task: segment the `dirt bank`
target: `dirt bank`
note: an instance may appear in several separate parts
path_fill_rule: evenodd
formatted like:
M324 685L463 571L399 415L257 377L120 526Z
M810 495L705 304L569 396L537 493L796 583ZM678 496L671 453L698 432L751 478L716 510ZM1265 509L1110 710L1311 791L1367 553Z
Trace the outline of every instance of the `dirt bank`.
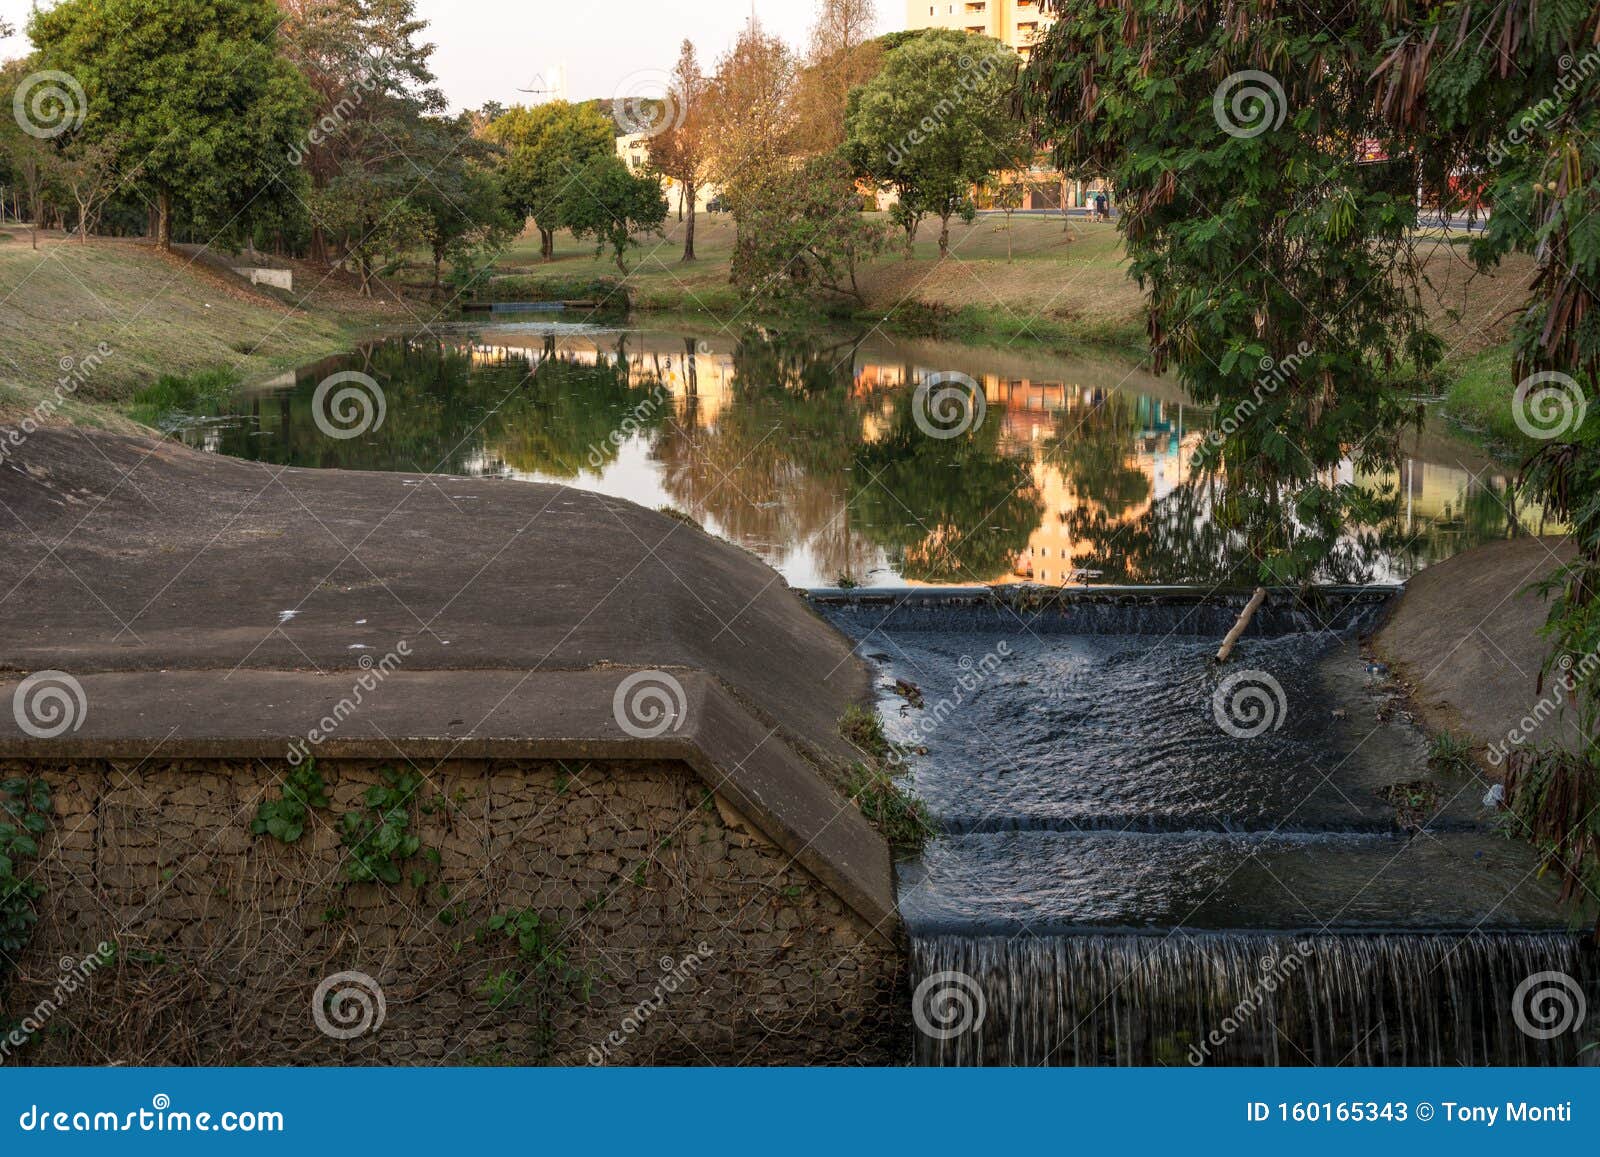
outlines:
M1466 734L1480 747L1504 741L1541 699L1538 678L1548 647L1540 632L1547 614L1547 602L1531 587L1573 555L1568 542L1553 536L1512 540L1483 546L1427 568L1408 582L1405 594L1374 642L1375 651L1395 668L1395 674L1411 688L1415 703L1429 729ZM1559 740L1564 734L1559 721L1552 718L1536 731L1535 742Z

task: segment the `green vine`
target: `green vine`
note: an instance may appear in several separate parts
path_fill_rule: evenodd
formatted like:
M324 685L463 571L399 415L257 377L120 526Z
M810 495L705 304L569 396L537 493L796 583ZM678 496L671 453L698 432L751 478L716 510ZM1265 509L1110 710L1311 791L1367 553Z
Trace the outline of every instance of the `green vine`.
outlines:
M16 778L0 783L0 958L14 960L28 941L37 920L35 902L43 891L42 886L28 877L25 865L39 855L39 839L47 830L51 804L50 791L43 780ZM4 980L4 967L0 965L0 980Z
M312 808L326 809L330 803L325 782L317 769L315 759L311 759L292 769L285 778L282 795L278 798L261 802L251 826L251 832L256 835L267 834L285 844L296 843L303 836Z
M477 991L492 1008L529 1008L533 1011L541 1051L554 1039L553 1014L557 999L571 994L581 1003L588 1002L595 977L571 961L559 939L560 923L526 907L494 914L475 936L480 944L504 940L514 946L515 954L509 966L491 972Z
M420 838L411 831L411 807L424 780L419 774L384 768L381 773L384 782L368 789L364 796L364 809L346 813L341 820L343 845L349 850L346 878L353 883L376 881L396 886L401 882L406 863L422 851ZM412 868L410 875L413 884L420 887L427 881L425 869ZM440 857L435 849L428 849L425 858L437 866Z

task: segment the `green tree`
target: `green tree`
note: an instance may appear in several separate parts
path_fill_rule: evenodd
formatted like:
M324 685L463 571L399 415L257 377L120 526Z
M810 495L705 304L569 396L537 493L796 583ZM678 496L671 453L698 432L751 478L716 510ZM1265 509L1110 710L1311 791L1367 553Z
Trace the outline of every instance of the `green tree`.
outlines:
M125 155L139 158L125 179L147 194L156 207L155 234L162 248L171 246L175 216L206 237L234 225L251 203L292 199L292 188L277 177L287 155L308 126L313 98L299 72L277 53L278 12L270 0L65 0L53 7L35 11L27 24L37 68L70 73L86 92L86 109L81 131L89 141L114 135L123 141Z
M1514 369L1507 402L1544 442L1524 466L1520 484L1527 496L1570 525L1576 556L1541 585L1551 605L1545 631L1551 645L1540 679L1542 692L1554 692L1576 727L1577 743L1571 750L1549 743L1515 752L1510 762L1509 806L1521 829L1536 842L1577 913L1589 912L1600 940L1600 677L1594 657L1600 653L1600 11L1593 4L1503 5L1483 0L1456 0L1430 7L1408 5L1376 79L1374 96L1394 139L1417 139L1424 149L1421 182L1434 200L1446 206L1481 192L1492 210L1489 226L1472 250L1485 269L1515 249L1532 254L1538 270L1514 334ZM1462 172L1477 176L1482 186L1461 182Z
M595 239L597 256L609 246L618 269L626 276L628 271L625 259L628 248L637 245L636 234L659 233L668 213L668 204L657 179L651 175L634 175L621 159L612 154L592 161L573 176L563 197L559 217L579 240Z
M835 154L771 169L764 180L749 187L745 205L746 243L736 248L732 271L733 282L752 295L768 299L820 290L862 298L857 281L858 267L880 253L886 239L886 226L862 216L862 200L849 166Z
M1021 125L1015 109L1017 57L999 41L946 30L932 30L891 50L877 76L850 94L846 123L846 152L862 176L899 195L893 217L905 232L908 259L921 221L930 212L941 220L940 255L948 255L950 219L958 214L970 220L974 210L971 189L997 170L1015 166L1021 151Z
M521 228L507 208L498 179L490 166L495 149L474 134L469 114L456 117L430 117L422 119L417 136L420 154L409 159L426 173L426 179L417 183L407 198L422 212L422 235L432 258L432 296L440 296L444 261L450 260L457 284L465 284L460 275L481 269L486 263L486 255L499 253Z
M44 211L44 200L53 150L52 142L28 131L22 120L9 116L0 116L0 157L5 161L15 199L19 204L25 200L29 219L32 248L36 250ZM32 69L29 60L19 60L0 65L0 97L5 97L5 108L11 108L15 92Z
M1261 581L1309 582L1330 542L1375 496L1339 479L1338 468L1349 457L1363 474L1380 474L1397 463L1399 434L1421 411L1395 384L1399 373L1431 367L1443 352L1423 313L1414 238L1417 216L1413 160L1396 152L1387 163L1357 164L1360 143L1385 134L1366 80L1382 62L1387 31L1376 0L1333 13L1308 0L1273 7L1206 2L1175 12L1165 0L1058 0L1057 21L1034 50L1024 83L1029 106L1068 173L1111 173L1132 275L1145 290L1152 352L1159 367L1171 361L1192 398L1222 414L1222 430L1199 457L1201 468L1221 467L1232 503L1223 514L1245 535Z
M316 199L326 202L326 191L336 180L349 184L360 173L390 168L407 170L415 184L428 170L390 147L392 142L411 133L418 118L443 113L446 103L431 70L432 45L420 39L427 25L416 17L414 0L278 0L283 17L281 48L306 79L315 95L312 127L293 147L288 159L305 173ZM348 250L348 237L328 237L327 217L313 213L309 239L311 258L324 262Z
M615 155L615 128L595 106L555 101L533 107L512 106L489 125L488 136L506 149L499 174L506 198L513 213L523 220L532 218L541 235L541 255L546 261L554 258L554 232L568 225L561 215L577 175L593 162Z

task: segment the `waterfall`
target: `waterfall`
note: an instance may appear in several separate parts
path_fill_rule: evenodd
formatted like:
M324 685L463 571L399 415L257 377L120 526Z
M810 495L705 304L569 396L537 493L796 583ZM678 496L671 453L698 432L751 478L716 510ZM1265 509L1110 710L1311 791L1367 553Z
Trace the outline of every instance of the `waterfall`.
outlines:
M810 591L809 600L844 632L859 638L874 632L1021 632L1042 635L1148 635L1219 638L1235 623L1251 592L1211 592L1197 589L1147 588L1055 589L1021 586L975 590L927 588L886 591ZM1395 588L1364 588L1321 588L1304 597L1292 591L1273 591L1252 620L1245 638L1371 630L1382 618Z
M1510 1065L1600 1063L1600 1052L1591 1048L1600 1027L1600 1008L1582 1025L1584 997L1596 995L1596 952L1575 935L1547 932L1292 935L1280 933L1220 932L1170 935L932 936L912 940L916 1063L928 1065Z

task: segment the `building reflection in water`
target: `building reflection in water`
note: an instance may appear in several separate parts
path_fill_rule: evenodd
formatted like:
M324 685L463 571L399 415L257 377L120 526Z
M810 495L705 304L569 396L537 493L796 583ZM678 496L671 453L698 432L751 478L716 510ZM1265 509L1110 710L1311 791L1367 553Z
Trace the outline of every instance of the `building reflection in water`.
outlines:
M825 340L752 331L706 336L527 326L498 327L475 339L390 342L301 372L293 383L239 397L230 415L186 428L184 438L209 450L296 464L465 473L571 483L655 507L670 506L765 558L796 585L982 582L1206 581L1238 564L1223 546L1188 549L1207 536L1208 501L1194 490L1191 465L1208 428L1209 413L1186 404L1171 386L1115 366L956 347L904 346L882 338ZM1418 458L1407 459L1397 477L1353 480L1397 489L1400 504L1385 549L1362 578L1389 582L1469 545L1528 529L1508 499L1508 478ZM337 445L317 436L306 412L310 390L332 369L355 367L373 373L390 396L387 426L362 441ZM914 389L932 373L968 373L987 403L981 424L955 440L928 439L910 420Z

